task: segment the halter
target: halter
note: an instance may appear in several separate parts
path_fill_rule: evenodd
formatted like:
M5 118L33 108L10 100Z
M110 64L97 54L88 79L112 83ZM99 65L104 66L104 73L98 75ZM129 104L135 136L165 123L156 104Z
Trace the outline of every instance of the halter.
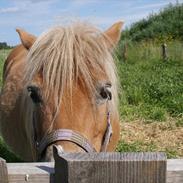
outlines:
M97 152L95 148L92 145L84 136L77 132L69 129L59 129L54 131L53 131L45 136L44 136L40 142L35 142L39 157L41 157L42 154L49 145L52 144L57 141L68 141L73 143L77 145L82 148L85 152L91 153L93 152ZM107 127L105 131L100 152L105 152L110 141L110 139L112 135L112 127L110 119L110 113L108 105L108 100L112 99L108 97L107 102Z

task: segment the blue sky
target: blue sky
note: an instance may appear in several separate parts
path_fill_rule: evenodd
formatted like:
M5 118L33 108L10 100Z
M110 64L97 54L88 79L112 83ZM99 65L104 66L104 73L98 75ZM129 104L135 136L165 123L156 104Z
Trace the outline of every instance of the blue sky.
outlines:
M125 27L129 26L134 22L146 17L151 13L155 13L170 3L176 3L176 0L0 0L0 42L6 42L10 45L15 45L19 43L19 38L15 30L16 27L22 28L33 34L38 35L45 30L54 25L62 24L61 25L69 23L73 21L80 20L86 21L91 23L103 29L107 28L117 21L122 20L125 22ZM183 0L179 0L180 3L183 3Z

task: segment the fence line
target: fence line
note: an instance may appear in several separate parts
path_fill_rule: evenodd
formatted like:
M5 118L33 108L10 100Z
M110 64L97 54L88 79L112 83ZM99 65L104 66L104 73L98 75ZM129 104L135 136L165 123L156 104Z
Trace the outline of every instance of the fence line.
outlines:
M164 61L168 61L170 57L171 58L173 58L177 55L176 51L175 53L172 53L172 50L170 45L169 44L169 49L166 43L161 44L163 45L151 47L139 45L139 48L137 45L133 48L137 48L136 50L130 49L134 46L130 46L130 44L126 43L125 42L121 49L121 53L122 61L127 62L130 57L131 57L131 52L133 56L133 51L135 52L139 51L138 55L136 52L137 57L139 58L146 59L151 58L157 56L157 58L162 60ZM135 59L134 57L133 59Z
M82 153L77 153L59 154L56 149L54 151L55 165L52 163L7 163L2 159L0 159L0 183L14 183L16 182L23 183L21 182L38 183L42 182L47 183L70 182L74 183L81 182L94 183L98 182L113 183L127 183L131 182L138 183L183 183L183 159L171 159L166 161L166 156L162 153L96 153L92 154Z

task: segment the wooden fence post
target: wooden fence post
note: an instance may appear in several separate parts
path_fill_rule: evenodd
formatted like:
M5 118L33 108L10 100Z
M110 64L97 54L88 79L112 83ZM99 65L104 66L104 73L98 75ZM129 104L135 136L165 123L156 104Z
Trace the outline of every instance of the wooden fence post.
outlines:
M122 53L123 57L124 62L128 61L127 60L127 43L124 44L123 55Z
M59 182L70 183L105 183L166 183L166 157L164 153L90 153L92 154L86 153L78 153L58 154L58 151L56 147L54 147L55 169L55 183L61 183Z
M8 174L6 162L4 159L0 158L0 183L8 183Z
M183 159L169 159L167 163L167 183L183 183Z
M167 61L168 57L167 48L167 46L166 43L162 44L162 57L164 61Z

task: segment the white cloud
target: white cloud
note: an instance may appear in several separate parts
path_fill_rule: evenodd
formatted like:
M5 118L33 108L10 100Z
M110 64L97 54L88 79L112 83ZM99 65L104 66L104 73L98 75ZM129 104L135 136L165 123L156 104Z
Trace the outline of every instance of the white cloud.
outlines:
M21 10L17 7L10 7L6 8L2 8L0 9L0 13L14 13L19 11Z

